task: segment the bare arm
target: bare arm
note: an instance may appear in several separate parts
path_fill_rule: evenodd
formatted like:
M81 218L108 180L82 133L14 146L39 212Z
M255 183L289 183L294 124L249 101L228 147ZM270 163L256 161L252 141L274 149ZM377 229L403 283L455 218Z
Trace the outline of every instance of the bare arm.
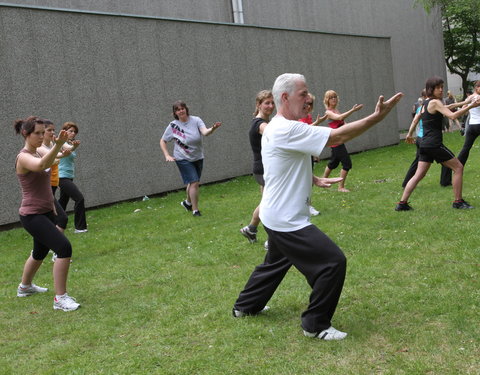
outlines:
M363 104L355 104L349 111L339 114L334 112L328 109L325 113L329 119L336 121L342 121L353 113L363 108Z
M216 122L211 126L213 127L206 129L208 128L204 127L200 128L200 133L201 131L202 135L207 136L211 135L216 129L222 125L222 123L220 122Z
M430 101L429 105L427 110L431 113L437 111L446 117L453 120L457 118L462 116L472 108L480 106L480 97L475 98L470 98L463 102L457 103L452 104L464 104L469 101L471 102L467 105L455 112L453 112L439 100L434 100Z
M167 147L167 143L161 137L160 142L160 147L165 157L166 161L172 162L175 161L175 158L174 158L170 155Z
M384 97L380 95L374 113L366 117L336 129L332 129L329 139L326 144L327 146L339 144L342 144L360 135L377 123L384 119L400 100L403 96L403 93L397 93L388 100L384 102Z
M413 144L414 142L414 138L413 134L420 120L421 116L421 112L419 111L415 116L412 121L407 135L405 141L407 142L405 143L409 143Z
M55 161L57 155L61 149L62 145L66 142L67 138L67 132L63 129L59 134L58 138L55 139L55 145L46 153L40 152L41 158L34 157L34 156L28 153L21 153L18 158L17 163L17 172L23 174L30 172L36 172L44 170L52 166Z
M323 122L324 121L329 117L327 116L329 115L325 114L322 116L319 115L321 114L318 114L316 120L310 125L316 126Z

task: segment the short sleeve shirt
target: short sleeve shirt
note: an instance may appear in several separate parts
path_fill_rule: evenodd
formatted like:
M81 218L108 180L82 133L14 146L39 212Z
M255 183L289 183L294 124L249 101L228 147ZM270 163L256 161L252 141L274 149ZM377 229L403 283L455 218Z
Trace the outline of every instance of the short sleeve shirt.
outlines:
M202 135L199 129L206 127L202 119L196 116L189 116L188 121L184 122L177 120L172 121L167 127L162 137L163 140L167 142L174 140L174 146L173 157L178 160L196 161L204 158L203 150Z
M298 121L288 120L281 116L276 115L266 128L262 137L262 157L264 168L265 185L260 206L260 218L265 226L275 231L286 232L296 231L310 225L309 205L312 186L312 179L311 156L320 155L328 140L331 132L331 128L321 127L314 127Z
M262 136L259 132L260 125L266 121L261 118L255 118L252 120L251 127L249 133L249 139L253 154L253 174L263 175L264 171L263 166L261 152L261 142Z

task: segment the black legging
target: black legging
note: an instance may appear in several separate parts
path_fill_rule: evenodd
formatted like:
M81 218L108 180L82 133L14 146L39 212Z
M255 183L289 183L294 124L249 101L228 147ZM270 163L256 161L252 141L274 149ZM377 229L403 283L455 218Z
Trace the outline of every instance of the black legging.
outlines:
M470 150L472 147L476 139L480 134L480 124L469 124L466 131L464 144L458 156L459 161L464 165L465 165L468 159Z
M65 211L70 198L74 199L74 219L75 229L80 230L88 229L87 228L84 197L77 187L73 182L73 179L67 178L60 178L59 186L60 188L60 195L59 202L62 207Z
M55 221L56 225L65 230L67 226L68 221L68 217L63 208L60 204L55 197L55 193L57 189L57 186L52 186L52 192L54 197L54 201L56 212Z
M47 255L50 249L56 253L58 258L69 258L72 254L72 248L70 243L63 233L58 230L55 224L55 217L53 211L43 214L36 214L24 216L20 215L20 221L27 232L33 236L33 246L32 257L36 260L43 260Z

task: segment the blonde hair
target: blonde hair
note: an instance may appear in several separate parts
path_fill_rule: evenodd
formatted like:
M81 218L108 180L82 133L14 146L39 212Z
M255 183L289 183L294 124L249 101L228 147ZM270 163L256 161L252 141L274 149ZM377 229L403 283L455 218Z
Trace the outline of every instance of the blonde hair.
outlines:
M338 94L333 90L327 90L325 93L323 102L326 109L330 108L328 106L329 99L336 96L338 98ZM338 99L337 100L337 106L338 104Z
M273 100L273 95L271 91L269 90L263 90L259 92L256 97L256 106L255 111L253 114L253 116L257 116L259 112L259 108L262 103L267 99L272 98Z

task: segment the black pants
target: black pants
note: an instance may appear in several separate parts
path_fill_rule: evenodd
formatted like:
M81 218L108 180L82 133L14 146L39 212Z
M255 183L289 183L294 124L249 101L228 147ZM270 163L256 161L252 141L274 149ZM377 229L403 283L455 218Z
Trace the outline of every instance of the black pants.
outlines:
M60 188L60 195L59 202L61 206L65 211L68 204L70 198L74 200L74 219L75 229L82 230L87 228L85 206L84 198L82 194L77 187L73 182L73 179L65 178L60 178L59 186Z
M416 147L416 155L414 160L411 164L402 183L402 186L404 189L408 182L415 174L418 166L419 158L419 144L417 140ZM452 170L442 165L441 167L440 184L442 186L450 186L452 183Z
M56 208L55 224L63 229L66 229L68 221L68 217L63 208L60 204L55 197L55 193L57 189L57 186L52 186L52 191L54 198L55 210Z
M458 155L458 158L460 162L464 165L465 165L468 159L470 150L472 147L476 139L480 134L480 124L469 124L465 134L465 140L462 149Z
M23 226L29 234L31 234L33 238L33 246L32 257L36 260L43 260L47 255L50 249L54 251L57 254L58 258L67 258L72 256L72 248L70 243L63 233L58 230L56 226L53 211L45 214L38 214L22 216L20 214L20 220Z
M248 314L255 314L262 310L270 299L292 264L304 275L312 289L309 306L302 314L302 326L305 331L317 333L331 326L331 320L334 314L343 286L346 270L346 259L340 248L322 232L316 227L311 225L297 231L291 232L278 232L265 227L268 234L269 248L263 263L255 268L234 306L235 309Z
M348 171L352 168L352 162L345 145L343 144L331 148L331 159L327 166L331 170L336 169L341 161L343 170Z

